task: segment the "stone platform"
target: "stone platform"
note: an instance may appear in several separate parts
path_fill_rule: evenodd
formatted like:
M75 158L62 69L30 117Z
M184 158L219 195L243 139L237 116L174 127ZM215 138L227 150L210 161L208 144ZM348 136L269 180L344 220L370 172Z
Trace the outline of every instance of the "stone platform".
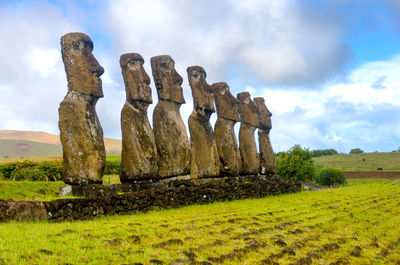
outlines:
M128 192L124 194L115 194L107 196L102 196L73 199L62 199L44 202L36 201L26 201L0 200L0 222L13 220L20 221L40 221L44 220L55 221L85 220L104 215L127 214L138 212L145 212L149 210L158 209L176 208L196 204L205 204L220 201L228 201L240 199L254 198L258 198L285 193L293 193L301 190L301 182L293 181L279 181L257 177L242 179L241 182L231 178L217 181L211 181L210 179L193 181L179 180L175 184L168 182L165 188L158 188L154 187L134 192Z
M264 176L244 176L220 178L212 178L190 179L190 176L183 176L160 180L156 182L138 181L130 183L117 184L109 185L91 184L84 186L67 186L59 189L62 196L68 196L70 195L78 197L87 197L106 196L121 193L134 192L151 189L162 189L178 187L196 187L204 185L208 183L221 184L238 182L236 183L253 182L262 179L266 180L272 178L276 179L276 177L267 176L263 175Z

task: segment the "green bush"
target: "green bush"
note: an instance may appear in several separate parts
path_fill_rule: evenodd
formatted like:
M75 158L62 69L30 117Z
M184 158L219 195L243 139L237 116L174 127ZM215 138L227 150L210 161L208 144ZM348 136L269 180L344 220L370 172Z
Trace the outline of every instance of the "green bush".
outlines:
M324 150L318 149L316 150L311 151L313 152L313 157L317 157L331 155L335 155L339 153L334 149L326 149Z
M57 181L62 179L62 160L54 160L52 161L44 161L38 164L37 169L37 170L42 171L45 177L45 180Z
M105 171L104 169L104 174L109 175L119 174L120 172L120 167L121 161L111 161L107 160L106 162Z
M313 153L307 149L302 149L300 145L295 145L287 152L282 152L277 156L276 161L276 174L280 175L284 180L310 181L314 179L315 173L315 167L312 159Z
M326 168L320 170L317 174L316 179L315 179L317 183L321 185L328 186L336 184L344 184L346 183L346 179L343 173L343 172L338 169Z
M364 152L364 151L359 148L355 148L350 150L350 154L360 154Z
M1 177L5 179L18 180L25 180L54 181L61 180L62 172L62 160L47 161L39 162L33 162L28 160L24 160L26 161L9 163L4 165L0 165L0 173Z
M26 161L8 163L0 166L0 178L8 179L13 180L51 181L55 181L62 180L62 160L58 160L38 162L33 162L28 160L24 160ZM120 170L120 161L108 161L107 159L104 174L111 175L119 174Z

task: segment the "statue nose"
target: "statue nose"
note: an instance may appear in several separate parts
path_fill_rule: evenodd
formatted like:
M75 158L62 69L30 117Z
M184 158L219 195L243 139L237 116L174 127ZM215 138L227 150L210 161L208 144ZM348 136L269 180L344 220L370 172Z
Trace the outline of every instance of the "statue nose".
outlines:
M144 83L148 84L148 86L151 82L150 78L145 71L144 73L143 71L143 79Z
M178 85L182 85L183 81L183 79L178 73L175 69L173 72L173 76L176 83L178 83Z
M89 66L91 70L91 72L96 74L99 78L104 72L104 69L99 63L96 58L95 59L93 55L91 55L89 61Z
M99 66L95 71L98 77L100 77L104 72L104 68L103 67L99 65Z

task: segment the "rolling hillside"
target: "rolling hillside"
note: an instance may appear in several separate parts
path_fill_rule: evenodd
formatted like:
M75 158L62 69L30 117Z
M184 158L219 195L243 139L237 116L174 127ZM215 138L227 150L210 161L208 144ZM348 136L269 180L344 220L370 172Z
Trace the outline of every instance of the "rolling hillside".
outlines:
M59 136L54 134L51 134L44 132L24 131L10 130L0 130L0 158L9 157L21 157L44 156L61 155L62 151ZM121 152L122 144L121 140L108 138L104 139L107 153L115 153L119 154Z
M62 154L62 150L61 145L57 144L52 144L37 142L21 140L0 140L0 157L3 158L27 157L34 156L49 156L58 155Z
M373 153L351 154L344 154L325 156L317 157L313 158L315 164L320 166L340 169L344 171L378 171L378 167L382 171L400 171L400 152L390 152L388 153Z

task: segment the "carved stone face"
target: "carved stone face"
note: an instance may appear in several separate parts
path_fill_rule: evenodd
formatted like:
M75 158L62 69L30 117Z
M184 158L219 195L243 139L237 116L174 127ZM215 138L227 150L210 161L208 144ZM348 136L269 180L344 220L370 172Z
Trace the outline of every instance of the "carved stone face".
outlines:
M181 85L183 81L182 77L179 75L175 69L175 63L170 56L166 55L162 55L160 56L156 56L151 58L152 75L156 86L159 99L167 100L180 104L186 103L185 102Z
M68 33L61 38L61 47L62 57L67 77L69 91L74 91L90 95L98 98L103 97L102 84L100 77L104 72L103 67L98 62L92 54L93 46L93 42L86 34L80 33Z
M220 117L234 121L240 121L239 116L239 105L238 107L239 101L230 93L229 88L229 87L226 83L222 82L218 82L220 83L213 83L212 87L214 98L216 105L218 117Z
M263 97L255 97L254 100L256 106L258 110L259 116L259 128L264 130L268 130L268 131L272 129L272 125L271 118L272 114L268 109L265 104L265 101Z
M188 77L190 86L191 86L194 105L195 110L203 117L209 119L211 114L215 112L211 86L206 82L206 73L202 67L198 66L192 66L187 68Z
M142 103L138 105L143 105L143 103L150 104L152 103L152 100L150 84L150 78L145 71L143 66L144 62L142 56L136 53L130 53L121 55L120 60L120 64L125 85L127 100L131 105L133 101L138 101Z
M242 92L237 94L237 97L239 101L239 109L240 113L241 121L242 122L246 123L255 127L259 127L259 119L258 110L256 106L252 100L251 99L249 92Z

